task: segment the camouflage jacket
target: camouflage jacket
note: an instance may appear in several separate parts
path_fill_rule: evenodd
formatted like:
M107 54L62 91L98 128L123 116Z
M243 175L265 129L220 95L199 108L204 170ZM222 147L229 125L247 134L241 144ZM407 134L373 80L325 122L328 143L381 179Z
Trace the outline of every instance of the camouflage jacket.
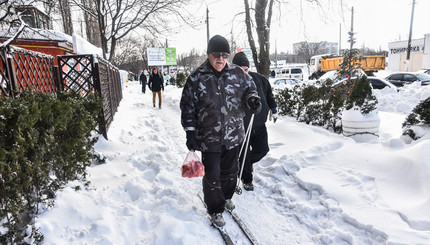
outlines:
M181 121L182 125L186 131L191 130L196 130L196 138L197 150L204 152L221 152L223 144L227 149L231 149L241 144L244 139L245 133L243 120L245 113L247 99L253 96L258 96L256 87L251 77L247 74L238 66L227 63L225 67L217 77L211 68L208 60L207 60L189 76L183 89L180 103L181 113Z

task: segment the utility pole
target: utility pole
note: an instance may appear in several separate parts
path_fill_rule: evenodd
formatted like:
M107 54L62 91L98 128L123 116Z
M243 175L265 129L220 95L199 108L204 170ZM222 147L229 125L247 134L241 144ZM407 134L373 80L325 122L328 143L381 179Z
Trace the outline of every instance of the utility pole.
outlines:
M209 41L209 37L210 39L209 32L209 12L208 7L207 5L206 16L207 30L207 44Z
M341 35L342 31L341 33L342 30L341 25L342 25L340 22L339 29L339 42L338 55L341 55Z
M354 42L353 33L353 21L354 11L354 7L352 7L351 14L351 24L350 39L350 50L352 50Z
M275 39L275 68L277 68L278 61L277 48L277 39Z
M412 31L413 23L414 12L415 0L413 0L412 6L412 10L411 17L410 26L408 42L407 52L406 63L406 71L409 71L410 58L411 44Z

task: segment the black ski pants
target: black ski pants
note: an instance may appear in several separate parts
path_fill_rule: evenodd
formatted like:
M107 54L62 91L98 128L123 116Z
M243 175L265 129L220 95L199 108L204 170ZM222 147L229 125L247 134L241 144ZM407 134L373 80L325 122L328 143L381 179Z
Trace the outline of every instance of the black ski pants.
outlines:
M253 164L261 160L269 151L268 138L267 129L265 125L257 129L252 130L246 158L245 164L243 169L242 178L241 177L243 183L251 183L253 180ZM243 152L242 154L240 161L242 164Z
M226 199L231 199L235 191L237 181L238 167L238 157L240 146L238 146L232 149L228 150L223 146L221 152L202 152L202 162L205 167L205 175L203 178L203 186L204 200L206 204L208 213L210 214L217 213L221 213L224 211Z

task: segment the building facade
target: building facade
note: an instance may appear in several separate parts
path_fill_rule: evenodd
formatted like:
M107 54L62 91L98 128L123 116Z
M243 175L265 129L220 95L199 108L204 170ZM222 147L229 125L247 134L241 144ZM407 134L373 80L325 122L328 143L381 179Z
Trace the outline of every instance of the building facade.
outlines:
M411 47L410 56L409 67L408 71L417 71L421 69L430 69L430 34L425 34L424 38L411 40ZM408 41L407 40L403 41L399 41L393 42L388 43L388 65L387 69L394 72L399 71L406 71L407 67L407 53Z

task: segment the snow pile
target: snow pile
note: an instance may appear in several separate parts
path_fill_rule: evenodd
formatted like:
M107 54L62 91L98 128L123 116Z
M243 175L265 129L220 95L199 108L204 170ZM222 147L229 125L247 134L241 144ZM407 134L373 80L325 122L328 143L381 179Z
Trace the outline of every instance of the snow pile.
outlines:
M103 53L102 49L95 46L83 38L78 35L74 33L73 36L73 48L75 53L78 54L96 54L100 56L101 57L103 57Z
M403 87L399 89L399 93L394 89L392 89L387 87L381 90L374 90L374 94L378 99L378 110L382 111L393 112L405 115L411 114L413 108L421 101L427 99L430 95L430 86L422 86L418 83L413 83Z
M247 224L260 244L428 244L430 237L430 133L410 144L405 144L401 139L401 123L417 101L400 96L424 96L428 90L412 87L396 94L383 90L378 94L381 124L378 139L370 142L360 143L351 138L332 133L322 128L299 123L290 117L280 117L276 123L267 122L271 152L255 166L254 191L233 196L237 212ZM36 223L45 237L45 244L224 244L217 231L210 227L204 207L197 195L201 190L201 178L181 178L181 166L188 151L185 145L185 134L180 123L179 101L181 90L171 86L164 88L162 109L152 107L152 93L142 94L140 84L135 80L124 85L123 98L108 133L109 140L100 138L96 146L96 151L106 157L106 164L91 166L88 171L91 184L87 190L78 182L71 183L57 194L54 207L49 211L42 213ZM240 233L233 233L232 238L238 244L248 244ZM225 214L227 230L233 226L232 218ZM74 191L75 186L80 186L84 190Z

